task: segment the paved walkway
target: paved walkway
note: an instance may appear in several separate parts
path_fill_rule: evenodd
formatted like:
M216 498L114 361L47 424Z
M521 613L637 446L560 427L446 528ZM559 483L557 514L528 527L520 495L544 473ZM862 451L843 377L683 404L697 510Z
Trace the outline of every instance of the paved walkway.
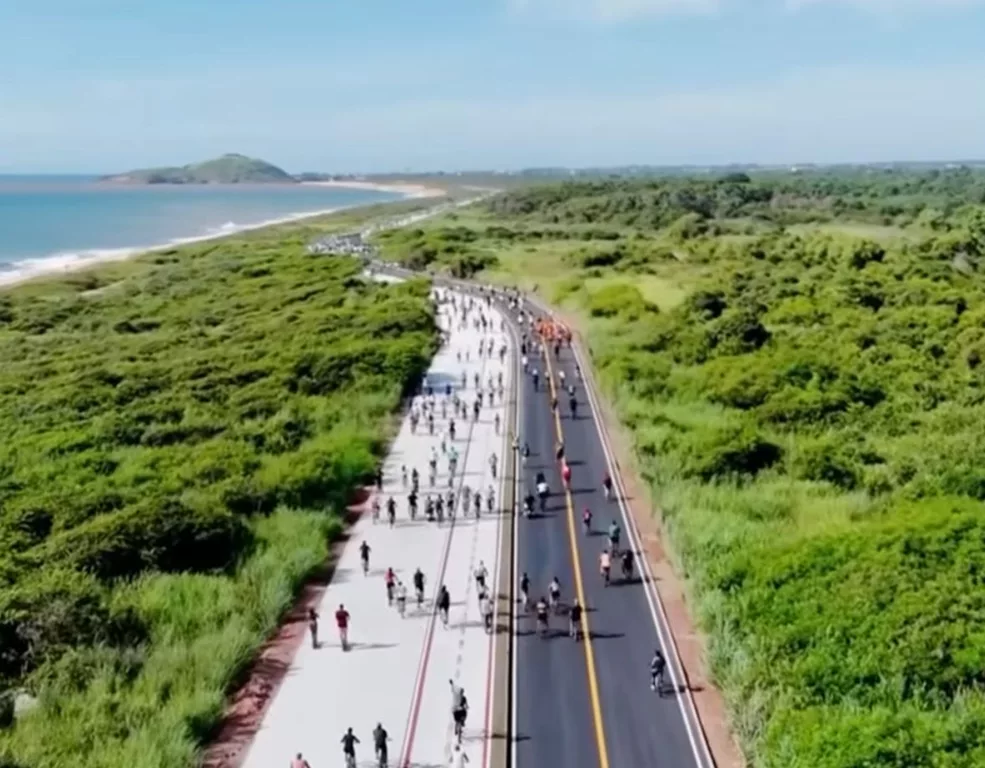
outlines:
M442 307L439 319L450 338L434 360L427 379L434 391L435 430L432 436L423 417L414 432L406 417L385 465L381 521L366 513L354 527L320 605L319 648L307 641L296 656L243 763L248 768L283 766L300 751L314 768L345 765L339 740L349 726L362 743L357 748L357 765L376 766L371 732L380 722L390 735L389 766L448 766L454 745L449 679L464 688L470 707L462 744L472 766L483 766L488 757L492 636L484 629L473 572L483 561L490 572L486 582L495 590L502 519L499 509L503 495L500 479L506 456L506 409L498 392L498 377L502 372L504 392L510 395L510 354L501 362L498 349L509 342L495 309L481 308L495 330L484 333L471 325L481 312L476 304L464 324L448 304ZM435 493L448 494L448 461L441 455L456 393L468 405L468 418L456 417L456 446L460 466L451 486L461 503L463 485L482 493L482 514L477 522L472 507L465 518L459 502L456 517L440 524L424 519L425 500L431 491L428 464L433 448L439 457ZM404 619L387 602L384 575L389 566L408 589L408 607ZM417 519L411 522L401 469L420 472L420 498ZM343 603L351 615L348 652L341 650L333 614ZM440 584L446 584L451 596L448 627L444 626L433 607ZM411 576L419 567L426 577L425 604L417 607ZM474 375L478 373L485 398L478 422L473 421L472 405L477 397ZM371 547L369 575L362 574L359 549L363 540ZM398 507L393 529L386 522L386 500L392 495ZM495 355L478 357L479 340L492 338ZM494 515L487 511L488 488L494 487ZM498 455L497 480L491 476L490 455ZM488 405L490 377L497 394L493 407ZM420 410L426 394L415 398L414 408ZM498 434L493 421L497 413L503 425ZM446 385L452 388L453 398L445 397ZM442 401L447 401L447 416L442 414ZM460 307L465 297L454 293Z

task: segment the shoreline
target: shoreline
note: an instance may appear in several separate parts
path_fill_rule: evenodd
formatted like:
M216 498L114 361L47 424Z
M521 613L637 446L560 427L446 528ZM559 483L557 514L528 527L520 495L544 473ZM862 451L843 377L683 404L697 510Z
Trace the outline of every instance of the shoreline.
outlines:
M334 188L384 192L400 194L406 199L415 199L441 197L447 194L445 190L437 187L431 187L423 184L394 182L374 182L354 179L350 180L312 181L301 182L301 185Z
M432 192L443 195L444 191L434 189L426 195L414 185L376 185L353 187L332 182L311 182L316 184L401 194L401 198L397 200L361 203L287 215L251 224L240 225L232 228L221 228L216 231L194 236L175 238L164 243L101 249L88 249L75 252L65 252L15 261L0 267L0 289L12 287L37 278L65 275L102 264L127 260L141 255L193 244L235 236L243 233L320 217L365 206L400 202L406 200L438 196ZM414 188L417 193L400 191Z

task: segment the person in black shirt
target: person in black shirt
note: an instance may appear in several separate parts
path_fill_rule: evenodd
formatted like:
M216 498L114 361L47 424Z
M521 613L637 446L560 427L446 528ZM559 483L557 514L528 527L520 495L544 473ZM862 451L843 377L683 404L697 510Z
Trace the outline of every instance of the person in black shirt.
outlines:
M577 641L580 639L581 627L582 607L576 598L570 607L569 616L569 631L571 636Z
M389 739L388 733L379 722L373 732L373 737L376 754L380 766L387 766L388 752L387 743Z
M355 766L355 745L361 743L359 739L355 736L351 727L350 727L340 740L343 747L343 753L346 759L346 765Z
M424 597L425 581L424 573L418 568L413 575L413 582L415 589L418 607L422 606Z
M663 677L666 666L666 660L660 649L656 649L650 665L651 690L663 692Z

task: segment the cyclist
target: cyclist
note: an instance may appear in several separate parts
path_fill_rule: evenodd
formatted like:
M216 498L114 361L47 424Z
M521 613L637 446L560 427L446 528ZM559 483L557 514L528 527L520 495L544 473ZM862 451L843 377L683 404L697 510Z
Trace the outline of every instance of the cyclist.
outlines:
M353 734L353 730L351 726L343 736L341 742L343 746L343 751L347 768L355 768L356 763L355 754L355 745L361 743L359 739Z
M387 764L388 756L387 742L390 740L387 732L379 722L373 732L373 739L379 768L386 768Z
M401 618L405 618L407 595L407 589L402 581L398 581L395 592L396 596L397 609Z
M612 486L613 488L612 478L608 472L604 475L603 482L603 487L606 499L610 501L612 494Z
M549 610L548 605L545 599L542 597L538 599L535 607L538 630L542 637L546 637L549 627Z
M535 499L534 495L532 491L528 489L528 491L523 501L524 513L528 518L532 512Z
M627 549L622 553L621 562L623 578L628 581L632 578L633 572L633 565L634 557L631 549Z
M360 556L364 575L367 575L369 571L369 559L371 548L365 540L360 544Z
M666 667L666 660L660 649L656 649L650 665L651 690L663 692L663 678Z
M592 511L587 507L583 510L582 519L583 525L586 535L590 535L592 528Z
M422 606L424 598L425 578L421 570L418 568L413 575L413 582L416 594L417 604L419 608Z
M577 599L574 599L569 612L569 630L571 637L577 641L580 639L581 627L582 608Z
M561 589L560 582L555 575L549 586L550 607L556 612L558 608L560 600Z
M521 600L524 611L527 611L529 607L529 594L530 580L528 575L525 571L521 577L520 584Z
M610 581L611 557L608 550L603 550L600 556L600 573L603 578L605 586L608 586Z
M608 529L608 538L613 556L617 556L619 552L619 547L621 532L619 524L613 519Z

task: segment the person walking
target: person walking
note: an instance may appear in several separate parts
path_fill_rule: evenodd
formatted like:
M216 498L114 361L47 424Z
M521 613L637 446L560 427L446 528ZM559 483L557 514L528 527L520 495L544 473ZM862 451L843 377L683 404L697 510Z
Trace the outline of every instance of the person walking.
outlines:
M348 651L348 632L350 616L349 612L345 609L344 605L340 604L338 609L335 614L336 622L343 651Z
M303 756L301 752L298 752L293 760L291 761L290 768L311 768L309 763Z
M450 599L450 594L446 586L442 585L439 591L437 603L440 617L444 627L448 627L449 621Z
M308 623L312 641L312 649L318 649L319 645L318 638L318 621L319 615L313 607L308 609Z

